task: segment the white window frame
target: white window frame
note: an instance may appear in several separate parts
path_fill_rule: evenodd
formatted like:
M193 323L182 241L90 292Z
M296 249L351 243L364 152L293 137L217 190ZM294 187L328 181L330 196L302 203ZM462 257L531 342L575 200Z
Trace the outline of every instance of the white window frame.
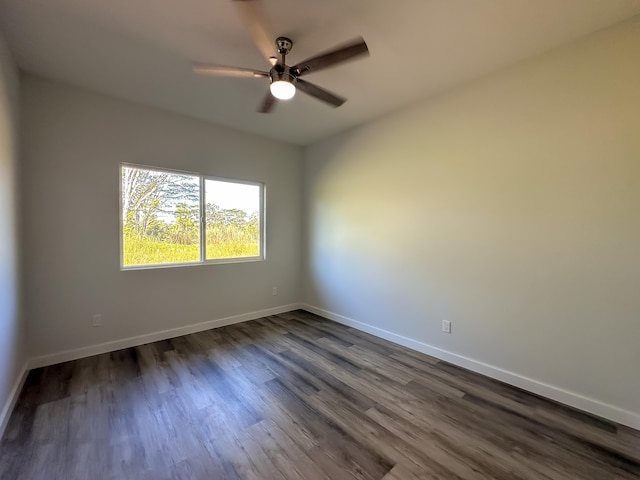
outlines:
M120 270L124 271L194 266L213 264L243 263L265 261L266 241L265 208L266 198L266 186L264 182L209 175L189 171L127 163L122 162L119 166L119 175L118 179L119 187L119 218ZM123 201L122 180L123 168L133 168L157 172L165 172L171 174L195 176L199 178L200 196L199 200L200 206L200 260L191 262L183 262L143 265L124 266L124 247L123 242L124 224L122 199ZM206 205L205 190L205 180L209 180L239 184L259 186L259 226L260 232L259 255L250 257L237 257L218 259L206 259L206 226L205 209Z

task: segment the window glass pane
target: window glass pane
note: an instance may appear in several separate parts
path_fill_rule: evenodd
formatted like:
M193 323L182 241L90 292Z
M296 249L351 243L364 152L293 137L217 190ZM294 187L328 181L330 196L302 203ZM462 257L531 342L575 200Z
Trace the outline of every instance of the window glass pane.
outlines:
M122 217L123 267L194 262L200 261L200 180L198 176L122 166Z
M261 187L257 185L246 184L215 180L205 180L206 246L206 259L221 259L243 257L256 257L261 255L260 222L261 198Z

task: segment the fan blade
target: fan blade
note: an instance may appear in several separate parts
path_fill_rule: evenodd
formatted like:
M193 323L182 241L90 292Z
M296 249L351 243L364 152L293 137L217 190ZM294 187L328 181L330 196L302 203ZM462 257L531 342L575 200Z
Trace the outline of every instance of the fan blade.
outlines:
M263 101L258 110L259 113L270 113L273 108L274 107L277 100L271 93L268 89L267 93L264 98Z
M359 56L368 55L369 51L364 39L359 38L333 50L323 53L299 63L290 69L299 71L298 76L304 75L334 66L338 64Z
M193 70L195 73L208 75L221 76L244 77L268 77L269 73L267 72L241 68L206 64L193 64Z
M305 93L310 95L334 107L338 107L342 105L347 99L338 96L316 85L301 79L297 79L296 85L299 89Z
M270 34L270 30L267 26L266 16L263 9L261 0L233 0L253 38L255 44L267 61L271 58L275 56L275 51L274 36Z

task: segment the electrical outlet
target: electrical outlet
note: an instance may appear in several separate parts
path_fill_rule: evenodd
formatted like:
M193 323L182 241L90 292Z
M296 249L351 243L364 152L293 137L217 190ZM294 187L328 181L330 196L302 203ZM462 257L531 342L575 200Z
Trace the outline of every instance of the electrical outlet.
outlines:
M451 333L451 322L447 320L442 320L442 331L449 334Z
M278 291L277 287L273 287L272 290L272 294L273 296L277 296L278 295Z
M102 326L102 315L100 314L94 314L92 318L92 323L93 327L98 327Z

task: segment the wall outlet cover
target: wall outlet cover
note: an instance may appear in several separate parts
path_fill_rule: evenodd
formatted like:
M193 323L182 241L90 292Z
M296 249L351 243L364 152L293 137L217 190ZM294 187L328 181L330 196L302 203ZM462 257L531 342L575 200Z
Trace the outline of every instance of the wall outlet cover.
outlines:
M451 322L447 320L442 320L442 331L446 333L451 333Z

